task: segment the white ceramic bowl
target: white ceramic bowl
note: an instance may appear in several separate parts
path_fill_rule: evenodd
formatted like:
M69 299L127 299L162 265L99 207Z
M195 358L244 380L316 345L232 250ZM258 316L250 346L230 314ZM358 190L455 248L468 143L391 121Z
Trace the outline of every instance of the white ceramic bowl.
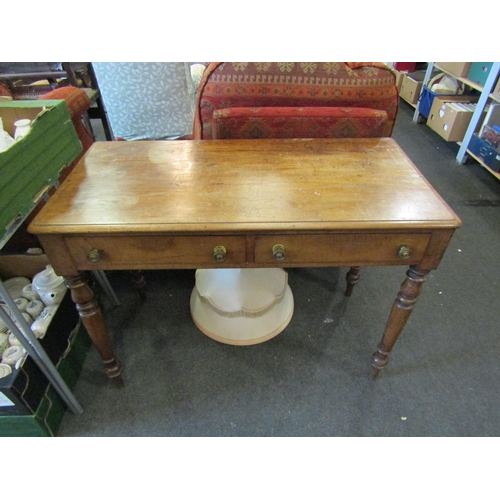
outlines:
M22 346L22 345L14 333L10 333L8 339L10 346L14 346L15 345L23 347Z
M35 319L40 315L43 310L45 306L43 302L39 300L32 300L27 304L26 308L26 312L32 317Z
M2 362L11 366L15 364L25 355L26 351L20 346L9 346L2 354Z
M28 304L29 301L24 297L18 297L20 298L16 298L14 301L18 309L22 312L26 312L26 308Z
M10 365L2 363L0 363L0 378L6 377L12 373L12 369Z
M33 287L32 283L28 283L30 284L25 285L22 290L22 296L28 299L30 301L37 300L41 299L36 291Z
M25 312L23 312L21 313L28 326L30 326L32 325L34 321L32 317L27 313ZM19 327L19 323L14 319L15 324Z

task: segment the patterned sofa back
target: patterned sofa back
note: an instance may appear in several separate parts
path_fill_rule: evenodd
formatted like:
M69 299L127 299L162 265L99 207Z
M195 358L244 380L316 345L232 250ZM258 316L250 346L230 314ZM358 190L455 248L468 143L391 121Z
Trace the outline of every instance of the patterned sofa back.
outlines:
M329 136L334 137L378 137L391 135L398 110L398 92L393 72L382 63L304 62L225 62L221 63L210 63L203 74L198 90L196 112L193 133L195 139L277 137ZM277 126L288 119L288 127ZM357 112L349 115L349 110L355 108ZM320 133L312 131L315 127ZM274 112L267 108L276 108Z

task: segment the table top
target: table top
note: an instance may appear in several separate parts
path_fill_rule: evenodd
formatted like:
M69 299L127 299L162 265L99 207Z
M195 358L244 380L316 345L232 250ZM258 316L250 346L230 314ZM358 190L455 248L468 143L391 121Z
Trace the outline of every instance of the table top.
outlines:
M373 139L275 139L200 141L120 141L95 143L71 174L31 224L29 230L36 234L94 234L168 232L224 232L270 230L349 230L434 229L457 228L462 223L408 158L392 138Z

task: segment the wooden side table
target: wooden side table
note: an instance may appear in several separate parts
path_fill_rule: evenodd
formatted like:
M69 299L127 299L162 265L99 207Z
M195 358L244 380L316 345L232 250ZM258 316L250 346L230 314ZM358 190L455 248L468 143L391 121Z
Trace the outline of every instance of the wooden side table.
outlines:
M94 144L58 191L30 225L29 230L38 236L57 274L65 276L82 319L103 360L108 377L121 381L121 371L101 312L81 273L85 270L207 268L325 267L351 266L348 280L350 292L356 281L360 267L405 265L409 268L390 314L380 343L371 359L373 379L386 366L389 354L410 315L428 273L437 268L453 234L462 223L391 138L374 139L314 139L203 141L112 142Z

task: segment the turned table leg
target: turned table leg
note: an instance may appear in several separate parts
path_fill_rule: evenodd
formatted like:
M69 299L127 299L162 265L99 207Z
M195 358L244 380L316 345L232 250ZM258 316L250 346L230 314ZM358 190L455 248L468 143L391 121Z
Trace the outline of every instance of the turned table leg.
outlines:
M145 300L146 298L146 289L145 291L146 281L142 271L140 270L131 270L130 272L132 275L133 281L133 285L136 289L138 292L139 296L141 300Z
M355 267L351 267L346 276L347 287L345 292L345 296L350 297L352 293L355 284L359 281L359 277L360 267L356 266Z
M103 361L105 367L106 375L115 382L119 384L123 383L121 376L121 366L116 358L105 322L98 304L94 296L93 290L89 287L83 274L76 276L65 276L66 284L70 290L72 299L75 303L80 316L85 327L91 339L98 351Z
M372 355L371 362L372 367L371 372L371 378L375 379L380 372L388 363L388 357L406 323L413 309L421 290L422 285L426 280L429 271L425 270L419 270L417 266L411 266L407 273L407 277L403 283L392 308L382 339L378 346L377 351Z

